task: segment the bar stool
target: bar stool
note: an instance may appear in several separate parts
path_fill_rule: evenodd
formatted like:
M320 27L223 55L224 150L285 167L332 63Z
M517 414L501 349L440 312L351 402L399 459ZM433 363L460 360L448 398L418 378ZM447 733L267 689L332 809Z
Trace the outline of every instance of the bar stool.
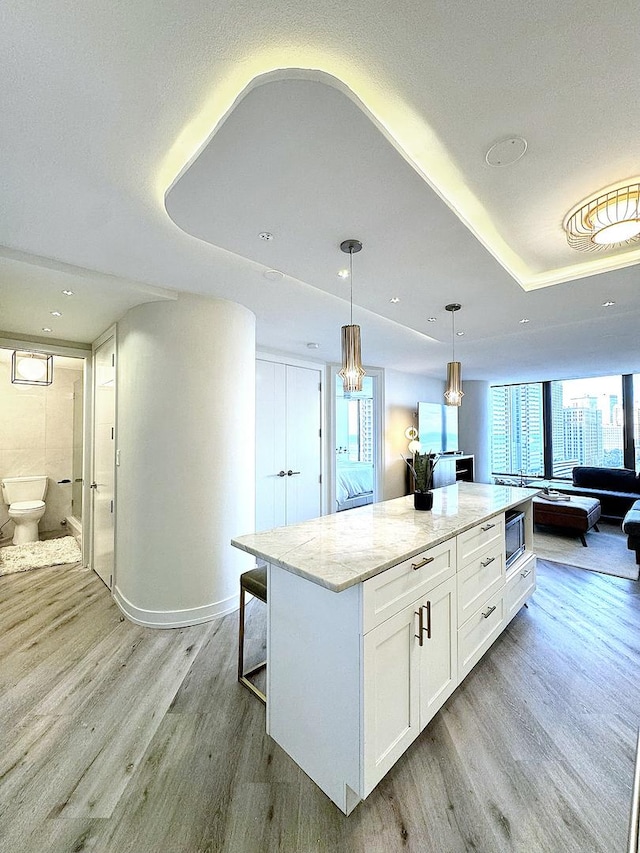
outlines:
M238 681L266 704L266 696L260 689L249 680L248 676L253 675L266 666L266 660L244 672L244 638L245 616L245 596L247 592L262 601L267 603L267 569L265 565L245 572L240 577L239 639L238 658Z

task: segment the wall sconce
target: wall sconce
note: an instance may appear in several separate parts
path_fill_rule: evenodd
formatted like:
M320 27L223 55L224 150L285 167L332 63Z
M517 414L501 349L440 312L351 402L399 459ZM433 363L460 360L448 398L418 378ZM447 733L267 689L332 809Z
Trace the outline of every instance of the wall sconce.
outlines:
M43 386L51 385L53 381L53 356L29 351L14 351L11 360L11 383L16 384Z

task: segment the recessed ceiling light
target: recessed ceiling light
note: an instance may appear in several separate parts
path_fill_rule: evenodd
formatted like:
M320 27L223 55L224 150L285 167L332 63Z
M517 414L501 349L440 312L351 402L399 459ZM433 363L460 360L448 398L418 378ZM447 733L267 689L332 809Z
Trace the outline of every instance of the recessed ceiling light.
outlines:
M48 333L52 332L52 329L48 327L42 327L42 331Z
M259 238L264 241L271 241L274 239L274 235L270 232L263 231L265 232L259 232Z
M389 300L391 304L396 304L400 302L400 300L398 297L394 297Z
M74 291L64 289L66 290L62 290L62 294L66 296L70 296L74 295Z
M284 273L278 270L274 269L268 269L263 272L263 277L268 280L273 281L278 281L284 279Z
M530 322L531 321L527 318L523 318L518 322L521 324L526 324Z
M305 345L310 349L317 349L319 348L319 344L316 342L309 342Z
M610 307L616 304L614 301L604 301L606 302L602 303L602 307Z
M57 311L51 311L50 314L55 317L60 317L62 316L61 312Z
M490 147L485 157L487 164L494 167L501 167L508 166L516 162L523 157L527 149L527 141L522 137L514 136L497 142Z
M436 317L429 317L428 319L427 317L427 322L431 322L430 323L438 321Z
M337 274L340 278L345 279L349 278L349 270L347 269L340 269Z
M458 336L464 336L465 334L465 332L463 331L457 331L456 334Z

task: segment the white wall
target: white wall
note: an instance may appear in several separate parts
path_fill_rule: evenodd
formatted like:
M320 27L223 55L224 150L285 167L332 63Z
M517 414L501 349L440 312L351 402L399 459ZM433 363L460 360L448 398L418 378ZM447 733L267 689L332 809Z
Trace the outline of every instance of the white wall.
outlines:
M469 380L463 383L464 396L459 411L459 446L466 453L474 454L474 478L476 482L489 483L493 481L491 475L491 435L489 383L485 381Z
M73 479L72 461L73 443L73 384L82 375L83 359L77 359L78 370L58 367L54 356L54 380L51 386L36 386L11 384L11 360L0 359L0 478L44 474L48 479L45 514L39 525L39 531L63 531L60 522L71 514L72 484L57 484L62 479ZM0 525L8 521L8 508L0 499ZM0 538L4 539L13 535L13 522L9 522L3 529Z
M177 301L148 303L132 309L118 325L117 441L120 457L116 487L116 535L115 598L128 617L145 624L168 628L203 621L237 608L239 574L255 565L252 557L230 546L231 537L254 531L255 513L255 317L249 310L230 302L182 294Z
M384 483L382 499L387 500L404 495L406 491L406 464L401 460L401 455L407 455L408 441L404 434L407 427L413 425L417 427L417 405L419 401L430 402L443 402L444 381L434 379L427 377L390 370L385 370L385 387L384 391L385 405L385 460Z

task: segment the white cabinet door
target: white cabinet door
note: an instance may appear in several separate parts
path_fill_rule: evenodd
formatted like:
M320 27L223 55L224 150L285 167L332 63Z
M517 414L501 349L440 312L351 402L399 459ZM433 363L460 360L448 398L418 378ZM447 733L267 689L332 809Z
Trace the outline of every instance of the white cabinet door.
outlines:
M420 725L421 731L455 689L458 683L457 670L456 577L453 577L438 586L421 600L423 645L420 649Z
M404 609L363 636L363 797L367 796L408 747L419 733L419 671L418 620L417 603Z

